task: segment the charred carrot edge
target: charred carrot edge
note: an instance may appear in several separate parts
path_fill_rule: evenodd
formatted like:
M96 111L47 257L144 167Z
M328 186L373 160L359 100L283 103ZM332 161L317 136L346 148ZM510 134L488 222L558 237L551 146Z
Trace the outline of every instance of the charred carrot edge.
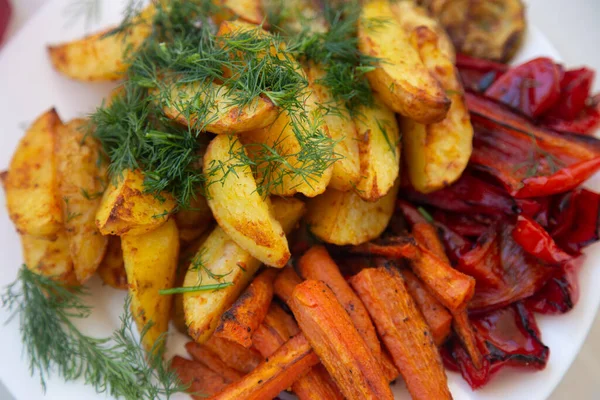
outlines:
M476 343L472 326L468 318L467 312L465 308L452 311L454 317L452 324L454 330L463 344L472 361L474 366L479 370L482 366L483 362L481 353ZM448 264L450 263L445 251L444 246L438 235L436 228L428 223L416 223L412 229L412 233L416 241L428 249L441 260ZM421 308L422 309L418 299L413 293L409 279L405 279L409 290ZM435 338L435 331L432 327L432 331ZM427 315L425 315L427 321L429 322Z
M211 336L204 345L214 353L228 366L244 374L248 373L255 369L260 363L262 359L261 355L256 351L252 349L248 349L238 344L225 339L223 339Z
M185 346L187 351L194 360L204 365L221 376L230 383L237 381L242 378L243 374L228 366L213 352L206 346L198 344L194 342L188 342Z
M330 256L327 250L324 246L312 246L298 261L298 266L300 274L306 279L321 281L325 283L333 292L338 301L344 308L350 317L356 329L363 339L375 357L382 365L382 369L389 381L396 379L399 373L394 366L390 364L388 359L382 357L381 345L377 336L376 330L364 305L342 275L337 265Z
M272 399L309 371L314 366L320 362L304 335L299 334L288 341L276 351L273 355L263 362L253 371L237 382L232 384L216 395L209 399L230 400L257 400Z
M283 301L289 306L294 288L303 281L291 266L287 266L280 272L274 282L274 293Z
M290 336L299 333L299 329L293 318L280 307L273 303L263 323L255 332L253 336L253 342L254 346L265 358L271 356ZM297 395L300 400L314 400L323 399L342 400L343 398L341 394L325 369L319 364L311 369L307 374L297 380L292 386L292 391Z
M324 282L308 280L295 287L290 306L302 331L325 367L345 397L349 400L368 399L392 400L393 396L389 387L388 382L381 369L380 364L375 358L353 324L350 318L329 287Z
M409 392L414 400L437 400L452 399L447 383L447 379L441 359L432 337L428 326L407 290L403 280L398 271L384 268L364 270L355 276L351 278L350 282L367 308L384 342L407 385Z
M248 348L252 347L252 334L262 322L267 312L273 296L273 281L277 275L277 271L269 268L258 275L234 303L221 317L221 321L214 333L214 336L229 340Z
M407 270L403 270L402 275L405 281L407 289L411 296L414 300L430 328L432 335L437 346L443 344L450 334L452 327L452 314L435 298L412 272Z
M228 383L225 379L215 372L204 365L200 363L177 356L171 360L171 366L183 384L189 385L187 391L195 399L203 399L221 391L227 387Z

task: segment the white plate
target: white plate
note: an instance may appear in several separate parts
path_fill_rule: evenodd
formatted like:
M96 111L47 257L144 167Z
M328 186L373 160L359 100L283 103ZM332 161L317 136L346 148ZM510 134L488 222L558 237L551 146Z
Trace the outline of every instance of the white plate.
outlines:
M107 84L86 84L69 81L52 70L45 51L45 45L79 37L85 32L83 26L65 27L64 9L73 0L53 0L42 8L0 53L0 123L3 131L0 137L0 169L5 169L25 127L39 114L53 105L64 120L90 113L113 85ZM451 390L456 400L515 400L519 399L542 400L547 398L569 367L583 342L593 320L600 302L600 291L592 289L600 286L600 268L593 268L600 263L600 245L587 250L588 258L580 275L581 293L579 304L568 314L554 317L538 316L544 342L551 348L550 360L545 370L537 372L510 369L502 372L482 390L473 392L457 373L449 373ZM27 363L23 357L18 322L14 321L6 325L0 325L0 379L18 400L40 399L43 394L37 378L30 376ZM90 301L96 310L81 329L93 335L108 336L118 325L118 318L121 312L124 293L101 285L95 278L90 285L93 295ZM22 262L19 239L5 212L0 212L0 251L3 269L0 279L1 288L13 281ZM64 383L59 376L48 380L46 398L59 400L104 398L82 383ZM538 30L531 27L517 61L522 61L540 55L558 58L557 52ZM119 21L123 0L104 0L103 18L98 27ZM170 350L182 354L183 335L175 334L170 339ZM398 384L393 387L398 398L408 398L402 384ZM5 309L0 309L0 322L7 320L9 316ZM600 190L600 179L595 179L590 187ZM0 202L4 204L4 193L2 192Z

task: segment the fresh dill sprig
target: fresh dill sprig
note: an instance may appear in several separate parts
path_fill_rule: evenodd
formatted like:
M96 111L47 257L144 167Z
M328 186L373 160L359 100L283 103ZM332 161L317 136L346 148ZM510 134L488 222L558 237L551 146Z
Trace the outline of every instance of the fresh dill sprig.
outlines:
M84 380L86 384L93 386L98 393L106 393L114 397L134 400L141 399L156 399L162 396L168 398L173 394L185 390L177 376L164 362L164 336L157 341L151 351L146 352L137 340L129 299L125 303L120 327L110 338L96 338L85 335L76 326L74 321L87 318L93 310L82 300L88 293L84 287L66 287L48 277L38 275L23 266L20 270L16 281L8 286L2 296L2 305L14 314L11 318L18 318L25 355L28 360L31 375L39 374L41 384L45 392L47 380L54 372L66 381ZM140 333L143 338L149 326Z
M169 295L176 294L189 293L203 291L219 290L233 285L233 282L224 282L222 283L210 284L194 286L186 287L182 287L166 289L159 290L159 295Z
M84 25L86 29L90 27L92 23L98 22L100 19L102 10L101 5L102 0L72 0L69 5L65 8L64 12L67 18L67 24L71 24L80 19L83 19Z

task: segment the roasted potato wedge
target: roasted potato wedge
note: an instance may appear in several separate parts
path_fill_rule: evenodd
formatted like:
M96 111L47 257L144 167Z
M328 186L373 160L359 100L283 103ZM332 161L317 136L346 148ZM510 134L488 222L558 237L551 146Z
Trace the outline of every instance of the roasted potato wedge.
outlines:
M68 284L77 285L77 280L73 268L73 264L69 248L69 240L64 229L56 232L52 239L36 237L29 235L21 235L21 239L24 258L24 262L30 270L38 274L50 277L60 282Z
M224 12L218 19L230 19L235 16L236 16L245 21L258 25L262 23L265 18L261 1L259 0L214 0L214 3L221 6Z
M168 218L168 214L172 212L176 205L174 198L170 194L164 193L159 197L144 192L143 173L137 170L125 170L117 182L111 183L105 191L96 215L96 224L103 235L122 235L126 233L133 235L147 233L165 223Z
M146 350L151 350L161 334L167 333L172 301L172 295L159 295L159 290L172 288L175 281L178 262L179 246L179 238L176 224L173 219L168 219L163 225L148 233L137 235L128 234L121 237L124 262L131 298L131 306L133 315L139 330L142 331L149 322L153 323L142 340Z
M519 48L525 33L526 26L524 5L521 0L435 0L422 2L428 7L433 16L439 19L453 41L457 51L473 56L501 62L508 62Z
M407 118L401 118L401 128L403 135L404 154L410 180L415 189L425 194L442 188L451 184L459 178L466 167L472 151L473 130L458 74L451 60L447 58L439 48L439 43L436 33L421 25L411 33L413 41L430 73L442 84L452 101L451 107L444 121L428 125L424 125Z
M106 171L103 167L101 149L100 143L84 131L85 125L85 120L74 120L59 127L54 149L57 168L59 194L63 201L63 215L65 228L70 244L70 250L74 265L74 270L79 282L83 283L94 274L104 256L108 242L108 238L100 234L95 222L95 218L107 180Z
M234 302L249 283L261 264L260 262L239 246L225 233L221 227L216 227L203 244L190 264L184 282L184 287L231 282L231 285L216 291L202 291L184 294L183 299L185 319L189 334L197 343L203 343L211 336L217 326L224 311ZM285 232L290 232L295 226L303 214L305 209L304 205L300 200L292 199L272 198L274 214Z
M359 49L363 54L376 57L380 59L376 69L366 74L374 90L378 92L385 104L394 111L422 123L431 123L439 121L444 118L450 106L450 102L440 85L429 73L423 64L418 53L411 45L407 35L402 28L399 22L395 20L389 1L385 0L375 0L363 5L358 29Z
M125 55L130 49L136 50L152 32L152 21L156 10L152 4L141 12L124 31L112 34L113 28L74 41L48 47L48 51L51 62L56 70L70 78L82 81L108 81L121 79L128 66L125 59Z
M211 142L204 157L204 172L208 181L206 186L208 203L218 224L237 244L263 263L271 266L282 267L286 264L290 256L287 240L280 224L275 218L269 207L269 203L259 194L255 180L250 167L241 163L234 155L246 151L236 136L216 136Z
M56 170L56 160L54 154L54 149L58 133L58 127L62 124L56 111L52 109L43 114L33 123L19 143L10 163L8 174L4 182L8 212L11 219L20 233L24 235L43 237L49 237L57 234L63 227L63 202L58 191L58 178Z
M376 238L384 231L392 216L399 186L397 181L390 191L382 198L374 202L363 201L358 194L352 191L348 192L343 192L330 188L323 194L308 201L306 220L312 233L319 238L326 242L338 245L356 245Z
M308 78L311 84L320 104L324 107L329 109L324 118L328 128L331 138L337 142L334 148L334 152L339 155L339 159L335 161L329 186L335 189L343 191L352 190L357 184L361 177L359 151L359 147L357 139L357 130L354 122L351 117L349 112L341 102L335 100L329 89L318 81L324 77L325 73L322 68L314 64L310 64L306 69Z
M184 125L190 125L196 128L218 134L232 134L265 128L275 121L279 112L276 106L267 97L258 97L250 104L242 108L234 105L233 100L236 96L231 89L215 83L203 84L197 83L173 84L170 89L170 94L162 110L166 116ZM190 106L199 107L205 103L211 104L205 114L189 113ZM205 124L200 125L201 121Z
M395 17L400 23L403 29L408 33L412 32L417 28L421 26L427 27L437 35L437 47L441 53L453 63L454 63L456 56L454 45L442 25L435 19L428 15L427 11L423 8L418 6L413 1L401 1L390 4Z
M370 107L362 107L355 118L359 152L361 177L355 188L359 196L365 201L375 201L385 196L392 187L399 174L401 149L400 148L401 137L395 114L375 95L375 103Z
M108 245L104 257L97 270L97 272L104 284L108 285L116 289L128 290L127 277L125 269L122 249L121 248L121 238L117 236L108 236Z

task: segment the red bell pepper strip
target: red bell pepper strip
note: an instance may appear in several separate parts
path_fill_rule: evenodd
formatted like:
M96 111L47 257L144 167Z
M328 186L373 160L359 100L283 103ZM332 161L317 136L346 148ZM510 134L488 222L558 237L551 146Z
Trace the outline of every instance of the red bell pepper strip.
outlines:
M560 98L551 110L547 114L560 119L569 120L574 120L584 108L589 97L595 74L593 70L584 67L576 70L569 70L565 72L560 84L561 88L560 93Z
M561 79L560 68L550 58L537 58L509 70L493 83L485 92L486 96L506 104L527 116L535 118L552 108L560 99Z
M578 255L583 247L587 246L599 240L600 216L600 195L585 189L580 189L566 194L560 197L555 208L552 212L550 230L551 235L559 246L571 254Z
M514 229L512 233L513 238L525 251L534 256L549 264L561 264L572 259L572 256L560 249L552 238L544 229L544 228L532 219L523 215L519 215Z
M592 100L590 104L583 108L583 109L573 120L568 120L557 118L553 116L548 116L543 120L543 124L547 127L562 132L566 132L584 135L593 135L600 126L600 95L596 95Z
M563 265L562 270L562 274L549 280L543 288L531 297L527 299L525 303L531 311L546 314L562 314L567 312L573 308L578 302L580 293L579 289L578 274L585 256L583 255Z

